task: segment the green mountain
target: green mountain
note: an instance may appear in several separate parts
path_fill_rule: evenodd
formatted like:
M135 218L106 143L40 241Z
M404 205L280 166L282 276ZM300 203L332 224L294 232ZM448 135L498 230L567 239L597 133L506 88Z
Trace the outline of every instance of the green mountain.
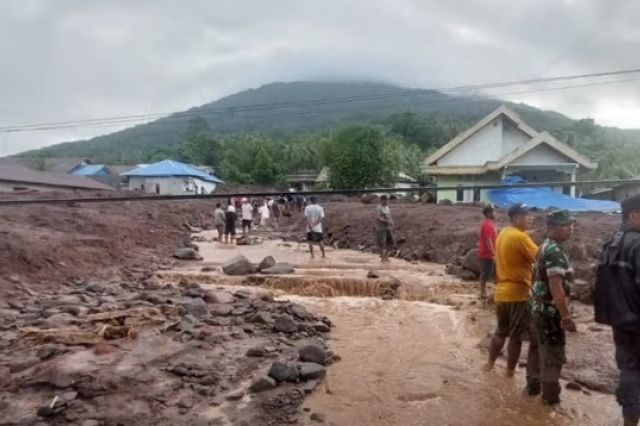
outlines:
M256 89L247 90L155 121L84 141L69 142L22 154L25 156L68 157L88 157L100 162L121 163L150 160L156 152L171 152L183 144L190 121L199 117L204 119L215 137L254 135L277 141L286 141L302 135L319 134L326 135L353 123L392 125L389 120L401 113L411 112L411 120L421 120L422 138L430 137L429 131L443 122L449 125L449 133L445 132L428 143L426 149L443 144L453 130L458 131L487 114L503 103L519 113L527 123L539 131L546 130L590 156L607 164L605 172L601 167L599 176L626 176L640 173L640 163L635 160L640 152L640 131L601 127L594 124L592 120L573 120L557 112L540 110L531 106L472 96L467 97L451 96L433 90L413 89L378 83L293 82L269 84ZM401 134L409 142L414 142L405 134Z
M380 122L396 112L411 111L422 114L435 114L467 120L476 120L503 103L497 100L473 99L449 96L432 90L408 89L385 84L369 83L344 83L294 82L269 84L256 89L247 90L198 107L159 120L88 140L58 144L44 149L27 153L29 155L36 153L48 156L86 156L110 159L117 162L119 154L126 156L135 152L146 152L177 145L182 143L189 120L199 116L205 119L214 133L222 135L256 133L278 137L282 137L298 133L310 133L335 129L354 122ZM516 110L534 127L544 129L554 129L568 127L573 121L558 113L543 111L520 104L509 104Z

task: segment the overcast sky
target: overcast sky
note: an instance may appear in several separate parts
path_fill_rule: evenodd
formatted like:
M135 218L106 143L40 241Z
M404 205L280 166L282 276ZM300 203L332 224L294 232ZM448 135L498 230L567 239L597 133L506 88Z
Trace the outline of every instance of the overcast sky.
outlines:
M241 90L276 81L317 80L374 80L412 87L428 88L635 68L640 68L640 2L595 0L453 0L227 0L2 0L0 10L0 126L183 110ZM640 81L514 96L507 98L579 117L593 117L600 124L624 127L640 127ZM0 133L0 155L63 141L80 139L118 129L113 127L82 128L13 134Z

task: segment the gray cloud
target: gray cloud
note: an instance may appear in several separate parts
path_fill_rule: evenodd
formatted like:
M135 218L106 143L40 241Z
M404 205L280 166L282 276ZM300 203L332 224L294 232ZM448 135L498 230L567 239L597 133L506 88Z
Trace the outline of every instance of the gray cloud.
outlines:
M516 0L509 2L497 0L448 2L416 0L276 0L267 2L255 0L215 1L142 0L138 1L25 0L0 3L0 126L186 109L237 91L275 81L310 80L376 80L414 87L437 87L638 67L637 55L640 45L640 5L635 2L605 2L597 0ZM575 117L592 116L601 124L635 127L640 113L640 81L623 84L512 96L508 99L559 111ZM0 134L0 155L66 140L83 138L118 129L105 127L16 134Z

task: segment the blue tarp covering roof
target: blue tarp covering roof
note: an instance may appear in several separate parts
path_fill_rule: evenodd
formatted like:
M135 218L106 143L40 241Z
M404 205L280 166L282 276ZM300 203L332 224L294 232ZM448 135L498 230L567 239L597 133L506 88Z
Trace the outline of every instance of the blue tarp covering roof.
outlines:
M206 181L216 183L225 183L215 176L209 174L204 171L189 165L180 162L169 160L165 160L160 162L140 167L125 173L122 173L121 176L137 177L170 177L175 176L194 177Z
M524 203L529 206L541 209L558 208L567 209L573 212L587 212L591 211L608 212L616 212L620 210L620 204L616 202L584 199L571 197L555 192L550 188L537 187L535 188L529 187L525 188L519 187L497 189L488 191L488 197L491 202L503 209L507 209L512 205L516 203ZM508 185L527 183L524 179L517 177L509 177L502 182Z
M74 169L70 173L71 175L80 176L103 176L108 175L108 171L105 169L105 165L84 165L86 166L81 166Z

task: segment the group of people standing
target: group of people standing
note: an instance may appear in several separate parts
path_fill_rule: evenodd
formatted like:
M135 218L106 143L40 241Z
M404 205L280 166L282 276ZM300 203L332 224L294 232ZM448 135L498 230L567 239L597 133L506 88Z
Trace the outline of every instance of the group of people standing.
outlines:
M494 210L490 205L483 210L485 218L480 231L479 254L481 269L481 298L486 296L486 282L495 279L494 298L497 326L491 340L486 370L491 370L506 342L507 348L507 376L513 376L521 353L522 341L529 337L529 348L527 357L525 393L530 396L540 395L545 403L552 406L560 402L561 387L559 381L563 366L566 362L566 334L578 331L569 306L569 297L574 277L574 271L569 254L564 245L573 235L575 219L568 210L555 210L546 214L547 235L540 248L533 242L529 234L533 226L534 215L525 204L515 204L507 211L511 224L498 234L494 224ZM616 347L615 357L621 375L616 395L623 412L625 426L638 425L640 412L640 195L622 201L622 228L604 245L595 282L595 318L597 322L611 326Z
M235 244L237 222L240 221L243 236L250 235L254 223L257 222L262 226L266 226L275 222L276 224L281 215L282 207L271 198L267 198L260 202L256 201L252 203L246 198L230 198L227 203L226 209L223 209L221 202L216 204L216 209L214 213L214 220L218 235L219 241L227 244L230 242Z

